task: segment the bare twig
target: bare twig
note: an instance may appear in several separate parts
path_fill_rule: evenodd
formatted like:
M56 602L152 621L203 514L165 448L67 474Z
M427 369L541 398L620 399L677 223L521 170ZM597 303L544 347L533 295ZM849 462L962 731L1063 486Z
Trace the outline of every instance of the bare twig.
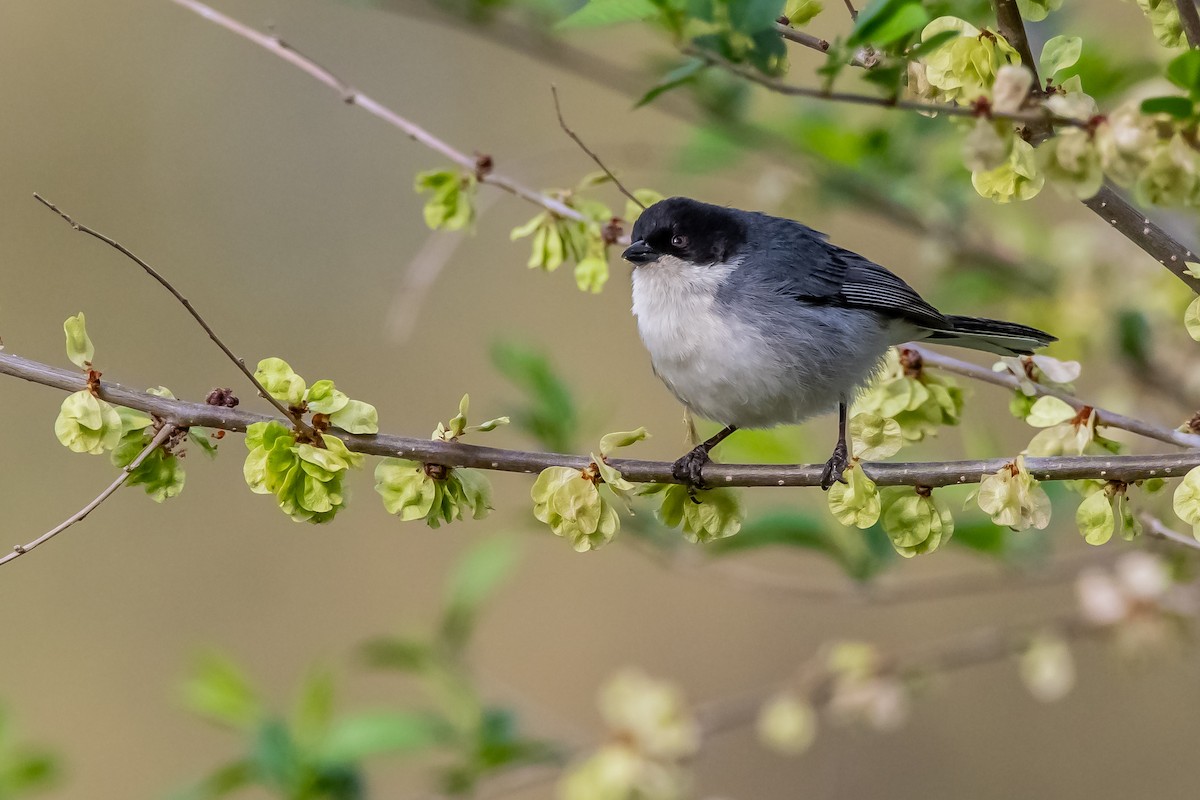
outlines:
M1198 260L1193 251L1185 247L1126 200L1107 182L1096 195L1083 201L1085 205L1133 243L1160 263L1195 291L1200 292L1200 280L1187 273L1186 262Z
M163 425L154 437L129 465L125 467L115 481L78 512L54 528L37 538L23 545L16 545L12 552L0 558L0 565L10 562L42 544L85 518L126 482L134 470L138 468L148 456L164 444L176 432L176 427L168 423Z
M564 119L556 86L551 85L551 89L558 121L561 128L580 148L586 154L596 163L623 195L640 208L645 210L646 206L632 193L624 185L599 157L596 153L589 148L582 140L567 124Z
M1175 4L1178 10L1182 26L1190 46L1194 48L1200 47L1200 14L1197 10L1195 0L1175 0Z
M555 465L585 470L593 460L587 456L512 450L384 434L360 435L337 432L350 450L366 454L397 457L450 467L467 467L510 472L533 473ZM1177 478L1200 464L1200 450L1173 454L1028 458L1025 463L1031 474L1040 480L1072 480L1090 478L1130 482L1152 478ZM99 382L99 396L117 405L144 411L180 427L200 426L243 432L251 424L277 418L242 411L150 395L109 382ZM1009 458L981 460L901 463L865 463L863 468L877 484L930 487L970 484L1012 463ZM705 471L705 479L714 486L819 486L824 465L731 465L712 463ZM0 351L0 373L67 391L78 391L85 388L87 377ZM630 481L641 483L676 483L670 462L610 459L610 463Z
M826 40L776 21L775 29L783 38L813 50L824 53L829 51L830 43Z
M1094 406L1066 393L1038 383L1032 383L1036 396L1055 396L1077 410L1089 407L1095 411L1097 424L1124 430L1149 438L1189 448L1200 448L1200 436L1153 424ZM984 382L1016 390L1021 386L1020 381L1016 377L944 355L910 343L904 346L915 351L920 355L923 365L936 368Z
M1192 549L1200 550L1200 542L1194 537L1177 531L1169 527L1156 517L1148 513L1142 513L1140 517L1145 530L1150 536Z
M305 423L300 415L285 406L271 395L248 368L243 360L234 354L184 296L154 268L123 245L106 235L75 221L72 217L35 192L34 198L57 214L75 230L93 237L109 245L140 266L143 270L176 298L202 328L210 338L247 378L254 386L260 395L291 421L289 423L302 430L311 432L311 428Z
M779 94L817 99L834 102L965 117L979 117L983 112L975 107L946 104L834 91L790 84L729 61L711 52L692 47L686 47L683 52L717 66ZM1038 123L1086 129L1088 122L1055 114L1044 108L1040 110L1007 112L987 111L991 118L1026 124Z
M346 104L359 107L401 131L412 140L433 150L464 169L472 171L482 183L489 184L541 207L560 217L581 221L587 221L582 214L554 197L541 193L491 169L490 159L466 154L342 80L333 73L277 37L262 33L196 0L172 0L170 1L261 47L295 66L316 80L336 91Z
M853 22L857 22L858 12L852 2L852 0L844 0L845 5Z

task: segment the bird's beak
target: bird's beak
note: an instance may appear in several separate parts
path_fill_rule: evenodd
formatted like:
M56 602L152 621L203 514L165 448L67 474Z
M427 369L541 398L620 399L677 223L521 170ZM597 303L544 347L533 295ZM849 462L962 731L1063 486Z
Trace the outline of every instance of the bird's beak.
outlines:
M639 239L635 241L623 252L622 257L633 264L638 265L645 264L657 260L659 254L644 241Z

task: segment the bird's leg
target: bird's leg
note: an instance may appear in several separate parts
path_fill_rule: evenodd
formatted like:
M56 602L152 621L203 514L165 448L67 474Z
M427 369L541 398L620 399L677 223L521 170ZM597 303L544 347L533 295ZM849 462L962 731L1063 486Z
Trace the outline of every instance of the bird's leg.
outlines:
M847 431L848 415L848 405L844 398L839 403L839 436L832 455L825 465L821 481L821 488L826 491L832 486L835 481L845 483L841 475L848 465Z
M689 495L694 502L699 502L695 496L695 490L706 488L702 475L703 466L711 460L709 454L712 449L736 430L736 426L728 426L694 448L675 462L672 467L672 475L678 481L688 487Z

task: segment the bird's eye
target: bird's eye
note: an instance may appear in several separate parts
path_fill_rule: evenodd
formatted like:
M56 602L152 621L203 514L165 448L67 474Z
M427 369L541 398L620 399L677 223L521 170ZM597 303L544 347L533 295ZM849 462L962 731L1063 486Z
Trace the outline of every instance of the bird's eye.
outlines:
M685 248L688 243L688 239L685 235L677 234L671 238L671 244L674 248L681 249Z

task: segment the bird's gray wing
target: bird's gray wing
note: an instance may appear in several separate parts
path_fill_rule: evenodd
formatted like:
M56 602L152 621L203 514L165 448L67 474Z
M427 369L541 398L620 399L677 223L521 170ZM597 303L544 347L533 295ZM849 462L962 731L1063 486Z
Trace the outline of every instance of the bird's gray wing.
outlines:
M936 330L950 328L948 320L904 281L887 269L855 253L836 246L798 223L792 223L785 235L779 236L780 231L774 231L772 261L786 261L788 278L779 289L797 298L816 304L838 305L876 311L887 316L896 317Z

